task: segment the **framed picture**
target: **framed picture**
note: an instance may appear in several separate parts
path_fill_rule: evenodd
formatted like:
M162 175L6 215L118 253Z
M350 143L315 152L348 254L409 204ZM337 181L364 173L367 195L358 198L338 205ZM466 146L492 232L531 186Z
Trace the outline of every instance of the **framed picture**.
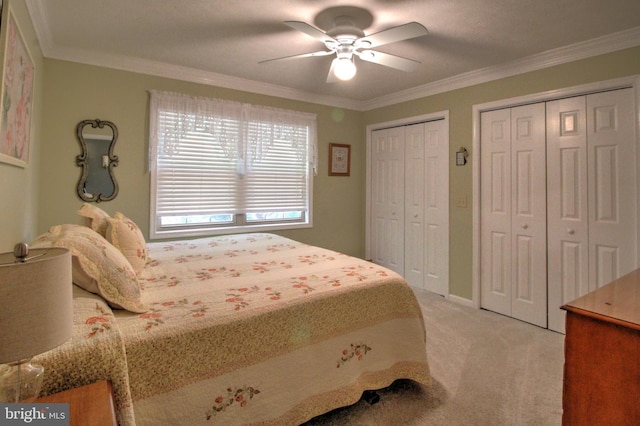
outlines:
M29 159L30 137L35 67L24 38L16 21L11 7L9 7L7 22L1 24L6 27L5 55L3 67L2 92L0 103L0 161L26 168Z
M329 143L329 176L350 176L350 156L351 146L346 144L339 144Z

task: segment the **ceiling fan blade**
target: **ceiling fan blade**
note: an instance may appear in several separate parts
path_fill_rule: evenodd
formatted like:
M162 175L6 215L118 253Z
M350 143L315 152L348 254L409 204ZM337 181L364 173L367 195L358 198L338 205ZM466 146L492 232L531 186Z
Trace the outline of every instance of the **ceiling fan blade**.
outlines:
M422 25L416 22L409 23L394 27L360 38L356 43L362 44L362 42L369 43L368 47L375 47L395 42L422 36L428 34L428 30Z
M304 22L296 21L286 21L283 23L292 28L302 32L324 43L332 41L337 42L334 38L328 35L322 31Z
M370 50L366 50L361 52L354 52L362 60L382 65L403 71L409 72L416 71L421 62L382 52Z
M335 52L329 51L316 51L318 52L314 52L308 53L295 55L277 58L259 61L259 63L263 63L283 60L287 60L301 58L319 56L324 56L333 54Z

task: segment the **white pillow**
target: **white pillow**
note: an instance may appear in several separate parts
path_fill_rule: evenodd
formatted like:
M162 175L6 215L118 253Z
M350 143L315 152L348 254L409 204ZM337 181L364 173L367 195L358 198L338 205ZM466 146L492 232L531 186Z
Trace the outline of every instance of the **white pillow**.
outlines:
M100 234L100 235L105 236L107 225L107 221L110 217L109 214L100 208L92 204L88 203L84 203L81 208L77 212L77 214L88 219L88 223L89 227Z
M131 265L137 274L144 268L148 258L148 251L145 239L138 226L130 219L118 211L114 216L107 219L106 239L124 255Z
M87 227L73 224L51 226L48 233L43 234L35 240L31 247L35 248L52 247L64 247L70 250L72 255L72 277L75 284L88 291L102 296L107 302L112 307L138 313L147 312L147 307L141 302L141 289L134 270L123 254L98 233Z

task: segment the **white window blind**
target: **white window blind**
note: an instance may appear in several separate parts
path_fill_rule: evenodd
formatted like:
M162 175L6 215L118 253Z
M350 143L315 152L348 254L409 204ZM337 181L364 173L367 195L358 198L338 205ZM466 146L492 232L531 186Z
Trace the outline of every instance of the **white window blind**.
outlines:
M255 218L268 217L269 213L299 212L299 215L287 216L275 221L279 225L309 224L312 175L317 159L315 139L316 127L315 115L214 99L194 97L172 93L152 91L151 96L150 121L150 166L152 177L152 236L162 236L166 233L191 235L196 231L203 233L221 228L248 226L245 221L252 219L251 227L259 226L261 221ZM265 220L265 225L274 226L274 219Z

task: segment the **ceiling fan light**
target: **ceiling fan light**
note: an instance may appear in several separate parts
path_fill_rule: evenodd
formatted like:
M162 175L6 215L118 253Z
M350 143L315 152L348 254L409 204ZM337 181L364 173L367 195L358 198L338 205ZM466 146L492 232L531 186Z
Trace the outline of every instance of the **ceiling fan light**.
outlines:
M357 70L355 65L351 59L347 58L337 58L333 60L333 65L334 73L337 78L341 80L348 80L352 79L355 75Z

